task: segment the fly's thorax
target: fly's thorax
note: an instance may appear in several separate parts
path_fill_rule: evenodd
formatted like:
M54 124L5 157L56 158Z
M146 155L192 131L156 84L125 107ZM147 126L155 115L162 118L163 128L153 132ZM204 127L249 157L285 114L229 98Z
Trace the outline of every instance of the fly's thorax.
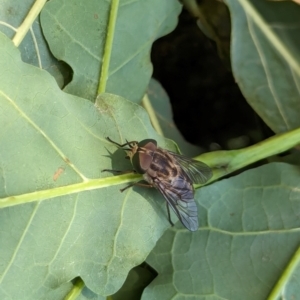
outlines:
M156 148L158 149L154 152L152 162L147 172L148 175L153 178L157 177L165 180L172 181L172 179L179 175L180 171L180 167L176 162L172 155L167 151L163 149L159 148Z

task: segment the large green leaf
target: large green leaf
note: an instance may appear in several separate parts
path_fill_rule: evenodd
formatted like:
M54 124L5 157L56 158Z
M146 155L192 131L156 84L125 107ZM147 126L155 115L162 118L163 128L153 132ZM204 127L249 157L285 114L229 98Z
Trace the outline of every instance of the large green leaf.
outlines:
M277 133L286 131L300 126L300 94L299 90L300 82L300 47L299 30L300 6L292 2L278 2L255 0L226 0L231 13L232 23L232 43L231 47L232 55L232 65L235 78L248 102L272 130Z
M94 101L96 97L100 76L105 83L107 92L117 94L136 102L140 101L146 90L152 73L152 65L150 61L150 51L153 41L161 36L166 34L173 30L177 23L177 16L182 8L177 0L162 1L158 0L141 0L137 1L125 0L116 1L96 0L83 1L79 0L51 0L44 8L41 15L43 30L53 54L60 60L67 62L73 69L74 73L72 82L66 87L65 91ZM111 37L113 43L109 43Z
M120 194L119 186L105 187L113 184L129 181L138 175L126 175L115 177L108 173L100 173L103 168L129 169L130 165L124 153L106 140L106 135L119 142L132 139L155 138L161 146L175 150L174 144L166 141L153 130L146 112L139 106L117 96L106 94L102 95L95 107L91 102L63 92L58 88L53 78L46 72L22 62L18 51L4 35L0 34L0 99L1 103L0 134L0 194L2 206L11 206L0 210L0 287L0 299L8 298L17 299L41 299L47 296L53 299L58 287L66 286L65 291L69 288L68 281L78 276L82 278L89 289L101 295L114 294L122 284L131 268L145 260L158 239L169 225L166 216L164 201L157 201L158 192L154 190L134 188Z
M158 271L159 275L145 290L143 299L207 299L254 300L266 299L271 290L281 276L300 243L300 167L281 163L273 163L262 167L244 172L238 176L224 180L196 191L196 198L200 208L199 217L201 225L196 233L187 232L178 227L167 230L147 259L148 263ZM299 276L299 253L293 264L295 271L291 268L285 276L282 289L278 288L284 299L297 299L300 293ZM295 298L283 297L292 294Z

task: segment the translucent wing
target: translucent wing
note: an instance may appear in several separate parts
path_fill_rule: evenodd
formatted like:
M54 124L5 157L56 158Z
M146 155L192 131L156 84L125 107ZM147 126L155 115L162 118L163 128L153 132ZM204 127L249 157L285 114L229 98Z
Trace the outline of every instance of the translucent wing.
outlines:
M184 172L186 175L193 183L198 184L203 184L209 180L212 176L212 171L210 167L205 164L205 163L188 158L182 155L180 155L170 151L168 151L174 158L181 167Z
M171 183L169 181L161 180L156 177L153 181L153 185L162 193L166 200L169 206L170 206L184 226L191 231L196 231L198 228L198 213L196 204L194 200L193 188L191 183L186 180L183 176L178 176L172 180Z

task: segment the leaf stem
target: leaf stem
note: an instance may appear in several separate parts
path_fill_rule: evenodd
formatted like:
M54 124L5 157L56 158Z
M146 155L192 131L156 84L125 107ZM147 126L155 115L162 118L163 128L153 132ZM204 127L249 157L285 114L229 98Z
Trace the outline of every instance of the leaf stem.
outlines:
M299 265L300 261L300 246L294 255L287 266L276 284L270 294L267 300L274 300L281 299L282 294L285 287L297 266Z
M107 33L104 50L103 60L102 65L99 82L98 90L97 94L103 93L106 91L106 87L108 76L110 60L112 50L113 38L114 40L115 27L117 16L119 4L119 0L112 0L108 24L107 29Z
M114 176L98 179L94 179L75 184L44 190L14 196L10 196L5 198L0 198L0 208L9 207L17 205L22 204L49 199L72 194L95 189L102 188L110 186L115 185L141 180L141 175L137 174L126 174L124 175Z
M77 298L78 297L85 286L85 285L82 279L80 277L78 278L77 278L73 286L73 287L68 294L64 299L67 300L72 300Z
M276 154L283 152L292 148L300 143L300 128L282 134L276 135L264 141L249 147L240 150L222 151L217 151L203 154L195 158L209 164L214 170L214 174L210 182L214 181L226 175L244 167L252 163ZM140 180L142 177L138 174L126 174L124 175L114 176L98 179L87 180L80 183L44 190L34 192L20 195L12 196L0 199L0 208L8 207L21 204L44 200L57 197L110 186L128 183Z
M147 94L145 94L142 101L142 104L146 111L147 111L151 121L152 125L156 131L156 132L162 136L164 136L163 132L160 125L155 112Z
M225 151L216 151L208 153L203 154L195 159L203 161L214 168L215 166L214 175L210 182L242 168L253 163L271 156L279 154L292 148L299 144L300 144L300 128L281 134L276 135L270 138L249 147L237 150Z
M36 0L20 27L17 30L17 31L12 40L15 46L18 47L22 41L32 25L35 20L41 11L45 4L47 0Z

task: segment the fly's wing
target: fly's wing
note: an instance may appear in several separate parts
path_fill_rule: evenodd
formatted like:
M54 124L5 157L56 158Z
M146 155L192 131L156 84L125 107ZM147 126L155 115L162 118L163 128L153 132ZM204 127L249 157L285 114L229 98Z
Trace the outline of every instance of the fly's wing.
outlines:
M196 231L198 228L198 213L196 204L194 200L194 196L192 184L183 177L179 176L175 178L171 183L167 181L156 178L153 181L153 185L162 193L168 204L173 210L181 222L185 227L191 231Z
M180 155L170 151L167 151L171 154L187 176L193 183L198 184L203 184L209 180L212 176L212 171L210 167L205 164L205 163L188 158L182 155Z

